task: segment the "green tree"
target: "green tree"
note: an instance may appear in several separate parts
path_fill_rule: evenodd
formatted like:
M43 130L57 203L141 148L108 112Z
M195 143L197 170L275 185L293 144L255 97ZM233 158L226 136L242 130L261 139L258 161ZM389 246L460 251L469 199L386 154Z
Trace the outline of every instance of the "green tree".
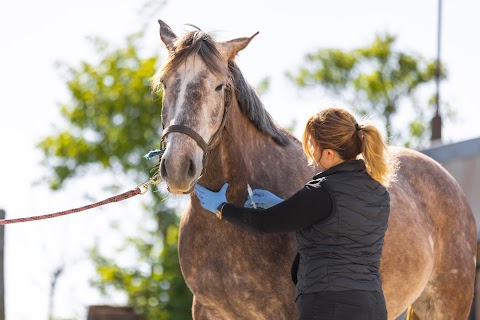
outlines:
M293 80L300 88L315 87L319 86L327 92L353 106L358 113L363 116L375 114L382 117L385 125L385 130L390 142L403 143L407 146L421 146L426 142L429 125L434 109L435 98L419 103L417 94L424 86L426 90L435 81L436 67L436 61L426 59L420 56L396 50L394 46L397 38L388 34L376 36L372 44L350 50L330 49L322 49L306 55L305 64L295 74L288 72L287 76ZM396 126L395 116L399 115L402 107L409 107L412 111L408 120L408 130ZM445 78L445 72L441 72L442 77Z
M113 48L101 39L92 39L99 59L94 63L83 61L76 67L66 67L66 83L71 96L70 102L61 105L60 111L66 125L50 136L43 138L38 146L44 153L44 165L52 171L48 178L53 189L61 188L66 180L99 168L116 176L122 175L135 183L148 181L151 165L142 157L151 147L152 141L158 141L161 128L161 97L151 95L149 78L153 75L158 62L157 56L140 57L138 50L141 35L135 35L128 38L123 48ZM134 266L120 266L114 258L104 256L97 246L91 249L91 256L97 271L97 277L91 281L103 294L112 289L126 293L130 304L147 319L188 319L191 315L191 304L192 296L185 284L179 268L177 246L179 218L177 214L166 206L162 195L158 192L149 192L149 201L144 204L145 222L150 228L141 230L138 236L127 238L118 251L134 251L137 259Z

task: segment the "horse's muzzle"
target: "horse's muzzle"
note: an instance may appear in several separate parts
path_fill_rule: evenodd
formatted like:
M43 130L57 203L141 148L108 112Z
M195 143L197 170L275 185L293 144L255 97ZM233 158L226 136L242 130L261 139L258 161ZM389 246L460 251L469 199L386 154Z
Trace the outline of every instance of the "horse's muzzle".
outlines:
M161 159L160 166L160 174L162 178L167 184L168 191L173 194L188 194L192 192L196 181L198 180L198 167L193 159L186 157L181 157L173 162L167 154Z

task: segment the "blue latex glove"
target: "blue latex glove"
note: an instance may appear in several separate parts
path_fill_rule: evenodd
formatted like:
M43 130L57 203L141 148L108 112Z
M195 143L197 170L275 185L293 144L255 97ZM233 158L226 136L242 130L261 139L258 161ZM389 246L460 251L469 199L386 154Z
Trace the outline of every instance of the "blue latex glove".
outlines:
M226 192L228 188L228 183L225 183L222 187L218 192L214 192L204 187L197 183L195 186L195 192L200 201L202 207L211 212L215 213L219 205L225 202L228 202L226 198Z
M260 189L254 189L252 198L258 208L262 208L266 209L271 207L281 202L283 202L283 199L270 192L266 190ZM250 198L245 202L244 206L249 208L253 208L253 206Z

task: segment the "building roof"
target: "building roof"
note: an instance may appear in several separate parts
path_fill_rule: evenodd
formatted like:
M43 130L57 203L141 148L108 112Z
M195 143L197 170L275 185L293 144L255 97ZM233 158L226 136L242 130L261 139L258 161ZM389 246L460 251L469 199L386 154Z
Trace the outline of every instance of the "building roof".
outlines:
M455 143L442 145L420 151L434 159L440 163L445 163L450 161L468 158L478 156L480 155L480 138L474 138L476 139L467 140Z

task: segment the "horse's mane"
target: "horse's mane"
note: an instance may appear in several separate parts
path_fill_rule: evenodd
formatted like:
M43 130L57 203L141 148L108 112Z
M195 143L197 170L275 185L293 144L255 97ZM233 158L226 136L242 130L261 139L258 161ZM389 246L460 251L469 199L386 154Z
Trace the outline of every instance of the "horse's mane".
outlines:
M198 54L209 70L215 74L220 76L228 74L230 83L236 90L236 95L240 109L254 124L260 131L270 136L280 145L285 146L289 144L291 140L291 135L284 129L275 123L270 114L266 111L253 86L247 83L238 67L234 61L229 61L228 70L223 62L221 54L216 45L211 35L200 30L189 32L175 42L174 49L170 54L170 58L163 67L156 73L152 79L152 87L154 91L158 91L162 88L161 83L166 74L179 68L191 54Z
M244 78L240 70L233 60L229 62L229 69L232 79L240 109L255 125L260 131L272 137L280 145L285 146L290 143L290 133L275 123L271 116L266 110L256 92L253 86L250 85Z

